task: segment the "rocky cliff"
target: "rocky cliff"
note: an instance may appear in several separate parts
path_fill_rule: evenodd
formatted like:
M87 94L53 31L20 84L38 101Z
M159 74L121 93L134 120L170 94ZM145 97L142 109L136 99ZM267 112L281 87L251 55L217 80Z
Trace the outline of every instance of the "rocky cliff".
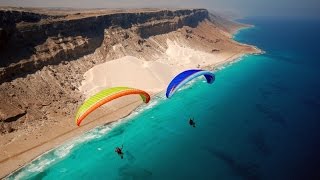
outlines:
M201 9L194 10L161 11L145 13L120 13L103 15L67 20L59 16L58 17L42 15L31 13L12 11L8 12L6 11L0 12L1 33L0 40L2 48L0 54L1 61L0 82L9 81L17 77L23 76L28 73L32 73L47 65L52 65L78 58L91 53L100 46L103 39L104 30L110 27L119 27L125 29L135 27L135 33L144 38L155 35L167 33L178 29L184 26L189 26L194 27L200 22L208 17L208 11Z

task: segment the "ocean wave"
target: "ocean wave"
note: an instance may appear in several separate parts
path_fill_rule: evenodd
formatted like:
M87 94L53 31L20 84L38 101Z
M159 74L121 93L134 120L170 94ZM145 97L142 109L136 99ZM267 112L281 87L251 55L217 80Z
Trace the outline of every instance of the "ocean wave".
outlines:
M104 135L108 133L112 128L109 126L101 126L89 131L78 137L73 139L70 141L64 144L41 155L37 158L31 162L27 164L18 170L10 174L7 178L8 179L23 179L33 174L33 173L42 172L43 170L51 165L56 162L63 159L69 155L75 147L76 147L86 142L90 141L94 139L100 138Z
M163 93L159 93L159 94L154 96L151 101L147 104L144 104L138 107L126 118L130 119L143 112L146 110L152 109L153 108L158 105L165 100L166 100L165 95Z
M222 70L236 63L238 63L238 62L243 60L250 56L253 56L251 55L249 55L247 54L243 55L239 57L232 61L227 62L216 67L214 67L212 71L213 71L217 72Z

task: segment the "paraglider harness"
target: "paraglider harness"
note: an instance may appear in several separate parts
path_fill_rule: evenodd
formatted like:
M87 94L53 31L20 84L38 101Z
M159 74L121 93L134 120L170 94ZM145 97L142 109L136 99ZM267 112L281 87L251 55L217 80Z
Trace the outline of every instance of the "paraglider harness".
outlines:
M116 147L115 151L121 158L122 160L123 158L123 154L125 153L122 152L123 146L122 144L121 148L117 147Z
M190 118L189 123L191 126L195 127L195 123L193 119Z

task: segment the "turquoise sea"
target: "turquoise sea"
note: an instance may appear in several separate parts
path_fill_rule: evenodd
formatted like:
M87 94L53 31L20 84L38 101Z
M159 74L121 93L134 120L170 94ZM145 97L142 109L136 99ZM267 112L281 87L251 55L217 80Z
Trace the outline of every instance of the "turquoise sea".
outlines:
M216 82L209 86L202 77L188 84L174 95L170 100L165 99L164 93L160 94L148 104L140 107L128 117L116 123L99 127L45 154L10 176L9 179L117 179L121 180L130 179L150 179L157 180L184 179L251 180L270 179L275 180L320 179L320 64L319 54L320 50L320 22L315 20L295 19L277 19L256 17L239 20L256 26L242 30L235 35L235 39L242 42L255 45L265 51L265 54L245 56L238 61L215 70L216 74ZM114 152L114 147L124 145L124 159L120 159ZM189 117L194 117L196 122L196 128L189 127L188 122Z

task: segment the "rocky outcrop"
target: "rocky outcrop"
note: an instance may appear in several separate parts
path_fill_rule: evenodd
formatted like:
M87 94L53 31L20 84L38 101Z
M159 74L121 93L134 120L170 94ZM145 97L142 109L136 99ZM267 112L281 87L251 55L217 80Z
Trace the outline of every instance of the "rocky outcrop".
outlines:
M140 24L134 26L134 32L138 34L139 36L143 38L147 38L154 35L163 34L174 31L184 26L195 27L202 21L207 18L208 18L208 12L205 10L198 10L186 15L184 14L181 16L175 16L174 14L173 18L162 20L153 21Z
M23 22L30 23L34 23L38 22L43 19L54 18L53 16L49 16L47 15L34 13L30 12L18 11L14 11L8 10L10 11L0 11L0 27L15 27L17 23Z
M47 20L58 18L60 18L63 16L52 16L30 12L19 11L13 10L0 10L0 47L4 50L0 51L3 53L11 47L6 48L8 44L13 43L11 37L18 36L14 34L17 33L15 32L19 31L16 26L18 24L39 23L42 19L42 21ZM4 62L2 60L1 64Z

